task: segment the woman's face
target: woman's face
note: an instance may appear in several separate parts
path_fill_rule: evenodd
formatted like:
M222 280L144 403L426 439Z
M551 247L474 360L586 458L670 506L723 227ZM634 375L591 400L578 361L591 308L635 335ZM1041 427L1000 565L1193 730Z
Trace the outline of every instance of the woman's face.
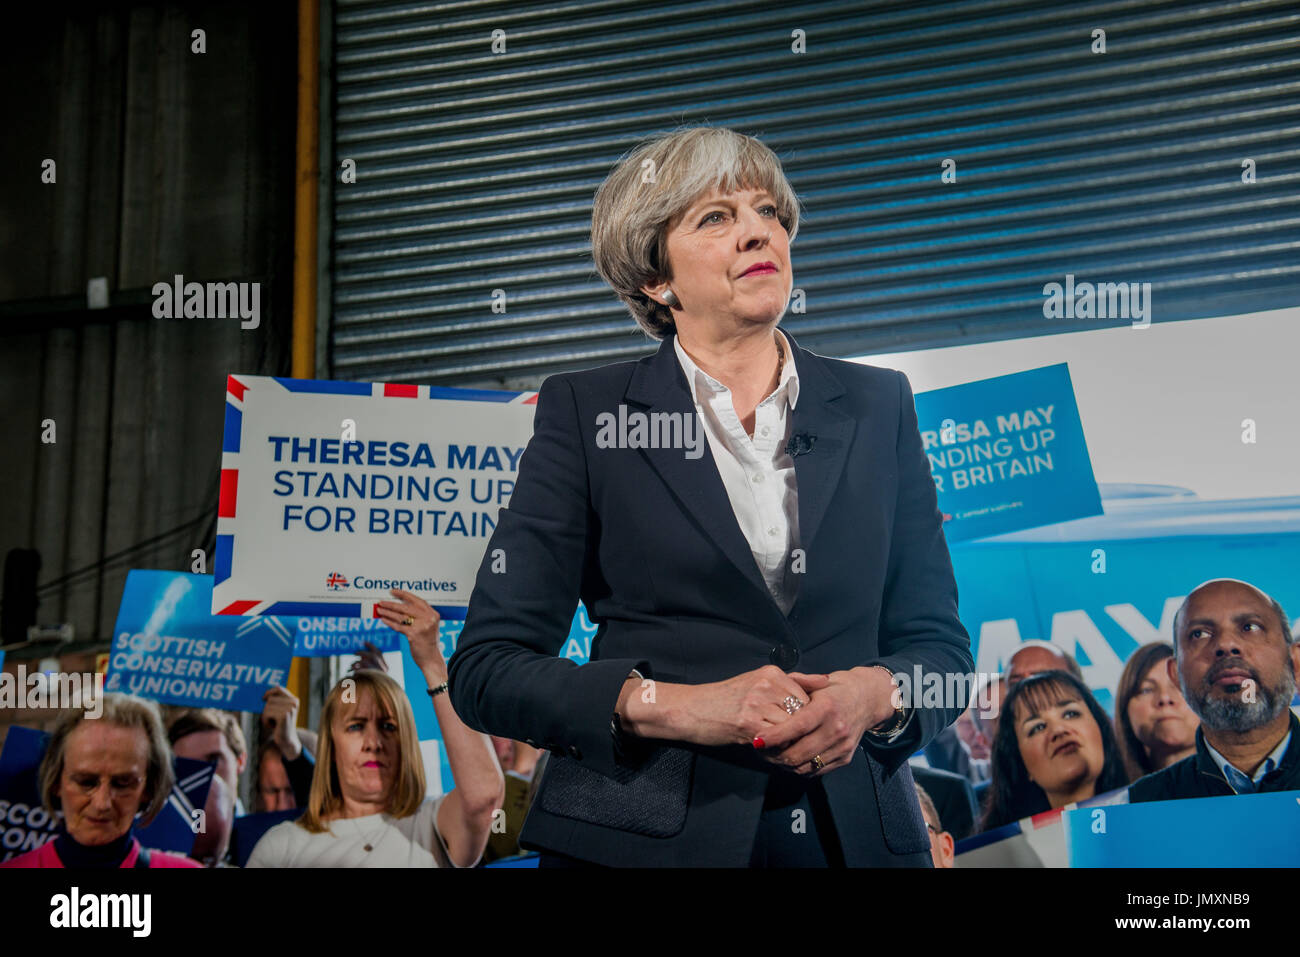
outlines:
M149 752L149 740L142 729L120 727L97 720L86 720L77 726L66 738L59 794L67 830L73 839L85 846L107 845L125 834L145 800Z
M696 201L670 230L667 239L668 264L672 277L668 284L682 305L674 314L676 321L735 319L745 322L772 323L781 317L790 298L793 283L789 257L789 239L786 229L778 220L775 200L766 190L744 189L729 193L713 191Z
M1188 706L1179 688L1169 677L1165 659L1160 659L1148 670L1127 705L1128 718L1135 735L1150 756L1153 749L1164 751L1182 750L1194 746L1195 733L1200 721Z
M1059 693L1050 691L1051 703L1035 708L1024 698L1017 708L1016 733L1020 752L1030 778L1047 792L1069 792L1077 790L1085 784L1094 784L1104 767L1104 750L1100 729L1085 703L1071 689L1062 689Z
M334 717L332 727L335 766L343 796L348 801L359 804L386 804L391 796L400 760L399 731L396 717L383 708L368 689L360 689L356 705L348 714L340 710Z

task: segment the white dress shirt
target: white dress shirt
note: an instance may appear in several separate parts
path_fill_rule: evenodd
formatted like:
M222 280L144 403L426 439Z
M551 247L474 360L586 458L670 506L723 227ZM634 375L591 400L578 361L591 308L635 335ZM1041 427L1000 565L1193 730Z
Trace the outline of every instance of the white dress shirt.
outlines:
M690 388L692 398L736 518L771 595L785 615L789 613L795 601L800 575L792 570L792 551L799 546L798 498L794 460L784 451L790 438L793 410L798 400L799 380L791 349L783 334L777 332L777 340L785 355L784 366L776 389L756 406L753 438L746 432L735 409L730 389L698 367L674 336L674 348Z

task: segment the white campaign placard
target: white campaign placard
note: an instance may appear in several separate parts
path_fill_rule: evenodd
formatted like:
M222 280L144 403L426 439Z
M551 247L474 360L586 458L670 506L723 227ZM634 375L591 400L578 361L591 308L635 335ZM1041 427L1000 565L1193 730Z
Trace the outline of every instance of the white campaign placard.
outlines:
M420 595L448 617L462 617L500 508L508 503L523 451L532 432L536 393L233 375L228 377L212 613L217 614L373 617L374 602L390 600L389 588L402 588Z

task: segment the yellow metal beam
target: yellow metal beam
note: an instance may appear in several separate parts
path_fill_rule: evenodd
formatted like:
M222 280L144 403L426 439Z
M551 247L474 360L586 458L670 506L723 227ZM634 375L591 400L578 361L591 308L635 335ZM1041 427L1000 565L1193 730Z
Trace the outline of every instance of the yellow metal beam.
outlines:
M296 378L315 377L317 260L319 149L319 61L320 29L318 0L298 0L298 63L293 290L292 375ZM288 675L289 689L302 702L298 719L299 726L306 726L310 685L308 659L294 658Z

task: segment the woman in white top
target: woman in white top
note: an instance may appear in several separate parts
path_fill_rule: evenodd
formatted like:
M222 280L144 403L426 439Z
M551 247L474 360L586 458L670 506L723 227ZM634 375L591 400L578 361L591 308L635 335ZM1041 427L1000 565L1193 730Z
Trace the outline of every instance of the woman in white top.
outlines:
M446 693L446 665L437 642L439 616L426 602L409 592L394 590L400 601L377 605L378 615L409 638L412 655L428 685L456 786L448 795L425 798L425 778L413 713L403 690L393 679L378 671L360 670L341 680L328 695L321 716L319 753L306 813L296 821L283 823L268 831L253 850L248 867L470 867L477 863L484 850L495 810L501 806L505 784L489 738L466 727L453 711Z

